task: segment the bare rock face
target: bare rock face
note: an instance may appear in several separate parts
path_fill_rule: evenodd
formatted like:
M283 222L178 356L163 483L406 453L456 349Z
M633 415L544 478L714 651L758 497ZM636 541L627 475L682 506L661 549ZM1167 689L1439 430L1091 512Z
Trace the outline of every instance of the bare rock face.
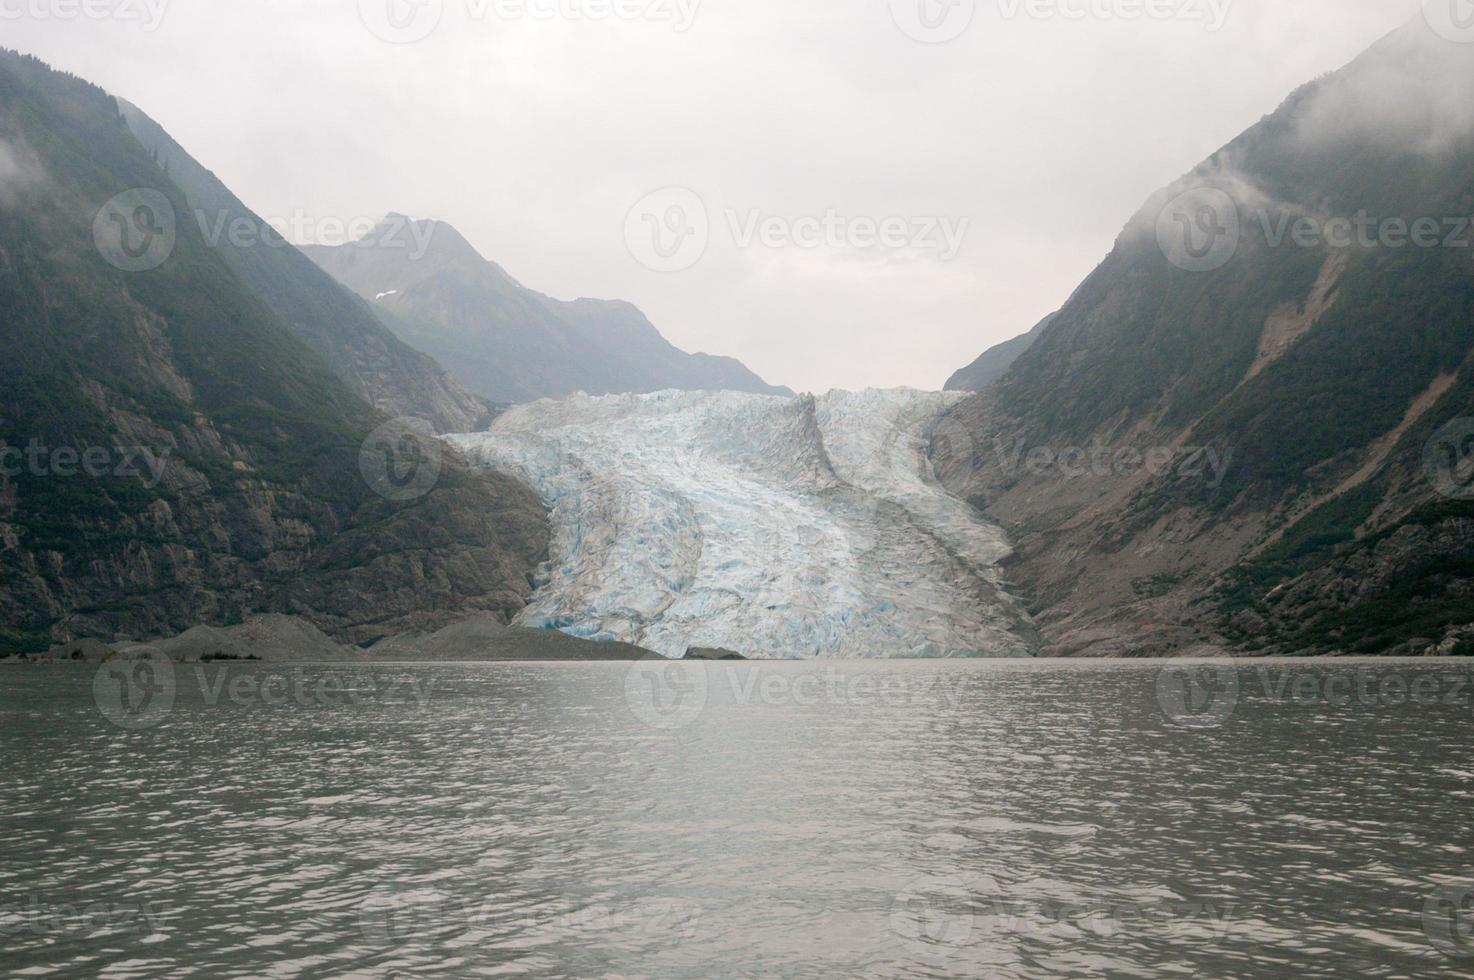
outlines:
M691 647L685 654L683 659L702 661L739 661L749 659L734 651L718 648L709 648Z

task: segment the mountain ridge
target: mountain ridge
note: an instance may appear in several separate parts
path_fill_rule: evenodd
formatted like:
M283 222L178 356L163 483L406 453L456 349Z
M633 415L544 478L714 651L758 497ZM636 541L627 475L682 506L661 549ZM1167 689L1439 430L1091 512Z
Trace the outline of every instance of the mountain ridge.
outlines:
M471 390L496 404L516 403L583 392L596 395L667 390L727 390L792 395L789 389L769 385L735 359L707 354L690 354L669 343L639 309L627 301L593 299L559 300L523 286L498 264L481 256L456 228L444 221L413 219L391 212L380 225L355 244L304 247L305 254L349 289L373 303L384 322L406 342L437 357Z
M502 474L470 471L460 459L417 433L385 428L385 416L359 397L234 271L193 222L163 219L191 213L188 198L129 128L116 101L102 89L18 53L0 50L0 333L8 350L26 353L0 361L0 645L22 651L46 649L58 640L144 638L271 613L298 614L343 642L361 643L409 629L435 628L480 611L511 619L531 593L526 574L545 556L549 528L532 491ZM412 497L398 494L393 479L433 460L440 464L433 481ZM368 479L376 460L391 481L383 493Z
M353 391L390 416L428 419L439 432L467 431L482 427L492 414L492 407L466 390L429 356L407 345L381 323L371 306L345 289L287 241L271 225L241 202L215 175L187 153L169 134L142 110L123 99L118 104L132 132L186 195L192 215L231 270L257 294ZM241 226L251 230L246 240L237 243L233 231Z
M1474 413L1474 278L1469 248L1401 247L1385 229L1474 214L1474 111L1463 95L1474 89L1474 49L1438 38L1420 18L1379 41L1349 65L1297 89L1273 112L1152 198L1127 224L1110 253L1005 375L955 410L937 461L952 486L1010 529L1019 547L1011 572L1029 594L1051 653L1155 656L1209 645L1252 653L1377 653L1440 645L1468 628L1474 613L1474 514L1461 488L1440 492L1426 459L1450 426ZM1340 224L1363 214L1375 221L1377 237L1340 248ZM1039 452L1033 472L999 452L1017 446ZM1209 454L1225 464L1218 479L1207 478ZM1075 465L1090 458L1107 461L1098 473ZM1166 465L1145 467L1148 452Z

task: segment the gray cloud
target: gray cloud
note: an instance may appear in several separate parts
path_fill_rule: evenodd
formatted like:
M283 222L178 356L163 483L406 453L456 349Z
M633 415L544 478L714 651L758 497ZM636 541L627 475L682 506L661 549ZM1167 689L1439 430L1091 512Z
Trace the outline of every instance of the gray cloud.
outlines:
M1474 44L1454 43L1435 34L1424 19L1418 18L1379 44L1354 73L1340 75L1318 88L1306 110L1298 135L1309 144L1317 146L1374 142L1430 153L1437 153L1474 132Z
M467 0L447 0L440 28L418 44L386 44L363 27L354 0L174 0L153 32L123 21L7 21L7 42L98 83L140 105L263 215L353 218L400 211L452 221L482 251L532 287L560 297L621 297L639 304L670 339L688 349L738 356L773 382L809 389L906 384L932 388L993 343L1025 330L1055 308L1099 261L1140 203L1274 108L1295 87L1341 65L1416 13L1418 0L1235 0L1219 32L1194 22L1006 15L1031 6L980 0L970 26L949 44L923 44L899 29L886 0L704 0L685 32L659 20L475 19ZM725 214L753 211L795 219L834 211L863 218L941 216L970 221L961 252L949 262L928 251L742 246L732 240ZM699 264L679 273L655 273L637 263L624 242L625 217L640 198L668 185L696 190L710 212L713 238Z
M33 193L44 181L45 175L34 155L24 148L0 139L0 209L14 208L24 194Z

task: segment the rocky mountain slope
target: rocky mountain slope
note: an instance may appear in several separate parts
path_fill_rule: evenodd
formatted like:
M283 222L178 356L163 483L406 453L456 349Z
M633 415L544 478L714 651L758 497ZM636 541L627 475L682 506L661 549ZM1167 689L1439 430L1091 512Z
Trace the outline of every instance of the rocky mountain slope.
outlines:
M183 192L191 209L188 217L239 280L270 308L353 392L390 416L426 419L440 432L465 432L479 428L490 418L490 407L449 376L433 358L409 346L383 325L369 305L343 288L238 199L213 174L187 154L159 125L136 107L120 100L121 111L133 134Z
M987 350L968 366L954 373L944 386L946 391L961 391L980 392L1005 375L1017 360L1028 350L1054 319L1054 313L1044 319L1026 334L1010 339Z
M238 622L257 612L299 613L340 641L363 642L409 629L436 627L482 610L511 618L530 592L526 573L545 556L548 525L536 497L515 479L469 470L437 442L408 431L379 429L385 418L344 383L204 238L192 220L188 197L130 130L115 100L99 89L12 52L0 51L0 338L13 356L0 360L0 649L41 650L58 640L156 637L198 625Z
M323 268L382 312L385 322L410 344L433 355L473 392L496 403L518 403L581 392L596 395L667 390L730 390L772 394L792 394L786 389L770 386L735 359L683 352L668 342L639 310L625 302L585 299L569 302L555 300L522 286L495 263L487 261L451 226L442 222L415 222L401 215L388 215L378 228L357 243L335 247L309 247L304 252Z
M1050 654L1160 654L1215 647L1262 653L1401 652L1458 645L1474 617L1474 288L1474 47L1441 38L1420 17L1345 68L1301 88L1271 115L1154 198L1131 220L1113 250L1002 379L955 410L934 450L945 482L1011 529L1020 551L1009 573L1029 595Z

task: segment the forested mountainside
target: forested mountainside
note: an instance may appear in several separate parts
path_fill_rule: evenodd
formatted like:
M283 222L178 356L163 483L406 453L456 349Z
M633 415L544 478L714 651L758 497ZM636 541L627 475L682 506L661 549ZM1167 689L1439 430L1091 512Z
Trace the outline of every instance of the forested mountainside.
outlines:
M342 640L359 642L485 610L509 619L531 591L526 575L545 555L548 531L542 508L526 486L495 473L472 473L432 441L403 430L381 430L386 418L355 393L234 270L222 250L210 247L190 215L191 200L130 130L115 100L102 90L14 52L0 51L0 332L9 354L0 368L0 647L38 650L61 638L150 638L201 623L231 623L255 611L299 613Z
M1017 360L1028 350L1054 319L1053 313L1025 334L996 345L986 351L966 367L954 373L944 386L946 391L982 391L1005 375Z
M489 420L491 408L447 374L433 358L411 347L384 326L370 306L340 285L236 197L217 177L196 161L154 121L134 105L118 102L129 128L188 199L191 220L239 280L279 317L352 391L392 417L413 417L428 420L441 432L471 432Z
M1474 47L1435 36L1421 17L1347 66L1296 91L1279 109L1155 197L1129 223L1110 254L1001 380L957 409L940 430L936 460L951 485L1012 530L1020 546L1011 574L1029 596L1047 640L1046 652L1103 655L1176 653L1203 644L1264 653L1404 652L1466 645L1474 612L1474 374L1474 98Z

